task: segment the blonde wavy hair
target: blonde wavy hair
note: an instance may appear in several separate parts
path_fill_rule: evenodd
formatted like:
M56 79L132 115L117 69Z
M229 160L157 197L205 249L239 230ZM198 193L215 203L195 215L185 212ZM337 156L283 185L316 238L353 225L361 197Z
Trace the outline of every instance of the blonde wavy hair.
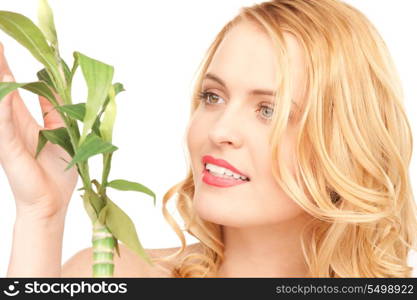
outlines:
M304 256L311 277L411 277L412 269L407 263L409 251L416 248L417 220L417 211L408 172L412 151L413 140L410 126L403 105L403 94L399 77L384 41L369 20L358 10L343 2L335 0L276 0L241 8L238 15L224 26L208 49L205 58L199 66L192 98L197 99L203 77L220 43L231 28L243 21L248 21L262 29L271 39L276 49L276 59L279 67L276 100L277 109L272 121L270 143L273 155L273 176L284 191L309 214L314 217L300 237ZM200 218L193 209L194 183L193 173L188 166L188 174L185 179L169 189L163 198L162 212L165 218L181 240L182 246L176 253L153 260L176 262L171 270L173 277L216 277L216 273L224 258L221 225L208 222ZM307 78L306 99L300 112L295 158L296 162L296 179L279 161L279 144L287 125L291 104L291 86L287 50L283 36L284 31L296 37L304 52ZM201 242L202 250L187 255L180 261L176 259L187 248L183 229ZM181 229L166 207L168 200L177 194L176 208L184 221L185 228ZM193 100L191 108L191 117L199 103Z

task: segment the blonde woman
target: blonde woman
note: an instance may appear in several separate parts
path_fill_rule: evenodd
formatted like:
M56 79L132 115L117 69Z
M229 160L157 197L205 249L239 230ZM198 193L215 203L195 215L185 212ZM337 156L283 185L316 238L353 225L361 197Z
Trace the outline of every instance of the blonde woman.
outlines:
M163 198L163 215L181 239L182 246L178 248L147 250L156 263L152 268L125 247L121 247L121 258L115 256L115 277L410 277L412 268L406 264L409 251L415 249L417 229L416 209L408 172L412 151L412 135L403 104L403 97L399 80L386 46L376 30L363 14L345 3L335 0L276 0L243 8L217 35L199 69L192 101L190 119L186 134L189 153L189 175L168 191ZM55 158L67 155L50 143L37 161L34 157L38 127L17 93L11 93L0 104L0 160L14 193L17 209L12 251L7 276L91 277L92 248L81 250L61 266L62 235L67 206L76 185L76 171L62 172L65 163ZM166 208L167 201L176 199L178 209L185 223L185 230L200 241L186 246L184 234ZM44 119L45 128L63 126L59 116L51 112ZM3 80L14 80L3 55L0 68ZM50 111L47 101L40 99L42 112ZM25 253L29 246L32 250L30 257Z

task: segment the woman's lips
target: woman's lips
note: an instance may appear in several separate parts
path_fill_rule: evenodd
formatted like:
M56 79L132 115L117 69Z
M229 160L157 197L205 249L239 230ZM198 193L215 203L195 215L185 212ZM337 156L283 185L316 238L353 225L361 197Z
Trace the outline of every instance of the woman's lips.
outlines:
M212 174L206 169L204 167L202 174L202 181L210 185L223 188L234 186L249 182L250 181L245 181L240 179L228 178L219 177Z
M206 155L202 157L202 161L204 168L207 163L213 164L221 167L226 168L235 173L245 177L249 179L247 180L250 180L249 176L248 176L240 171L232 165L225 160L221 159L217 159L209 155Z

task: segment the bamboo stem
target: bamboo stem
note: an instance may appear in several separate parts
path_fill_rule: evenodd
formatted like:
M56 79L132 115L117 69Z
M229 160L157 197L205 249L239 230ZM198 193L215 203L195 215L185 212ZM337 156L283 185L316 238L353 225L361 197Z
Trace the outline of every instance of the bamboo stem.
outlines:
M113 152L109 152L111 153L104 153L103 156L103 165L102 180L99 190L98 188L98 192L100 196L104 196L105 194L106 187L109 173L110 171L112 155L113 155Z
M114 269L114 263L113 259L116 240L106 226L100 223L97 218L93 226L93 236L92 240L93 246L93 277L113 277Z

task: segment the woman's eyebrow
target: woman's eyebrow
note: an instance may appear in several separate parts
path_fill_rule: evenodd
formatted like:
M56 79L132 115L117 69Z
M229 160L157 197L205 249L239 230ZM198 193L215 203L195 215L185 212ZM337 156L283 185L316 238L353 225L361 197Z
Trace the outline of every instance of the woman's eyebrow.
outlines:
M271 91L272 90L258 89L254 89L249 92L249 95L258 95L275 96L275 92ZM216 75L212 73L206 73L203 79L210 79L217 82L218 83L227 89L227 85L225 83L221 78ZM292 101L293 105L298 108L298 106L296 102Z
M274 92L270 90L258 89L254 89L249 92L249 95L259 95L274 96L275 94ZM218 83L224 87L227 88L227 86L223 80L217 76L212 73L206 73L204 79L210 79L217 82Z

